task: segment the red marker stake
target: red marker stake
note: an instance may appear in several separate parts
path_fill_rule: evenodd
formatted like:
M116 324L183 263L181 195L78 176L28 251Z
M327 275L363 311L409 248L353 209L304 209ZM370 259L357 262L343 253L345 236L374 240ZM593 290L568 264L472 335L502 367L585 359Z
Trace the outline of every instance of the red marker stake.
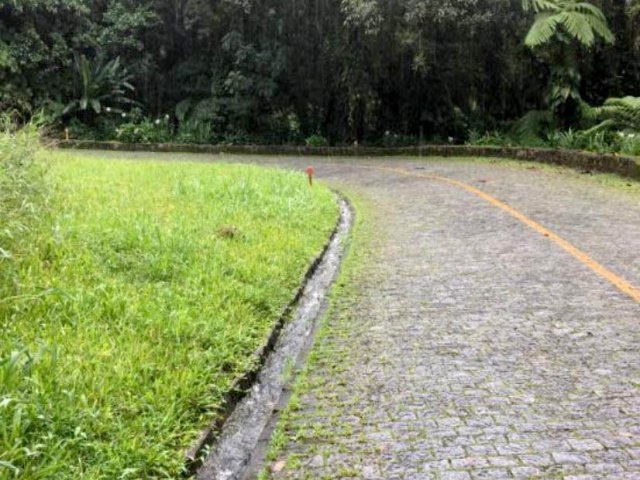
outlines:
M308 178L310 186L313 186L313 180L314 170L313 166L308 166L305 171L306 171Z

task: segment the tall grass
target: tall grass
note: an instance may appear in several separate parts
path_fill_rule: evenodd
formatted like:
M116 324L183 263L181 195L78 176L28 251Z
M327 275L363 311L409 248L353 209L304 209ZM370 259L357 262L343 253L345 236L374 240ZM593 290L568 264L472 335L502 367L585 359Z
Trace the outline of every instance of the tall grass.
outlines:
M48 190L44 177L44 163L37 158L38 147L37 128L33 123L18 129L9 117L0 117L0 261L5 261L12 258L20 242L42 215Z
M48 176L58 186L51 200L51 214L27 241L10 279L4 278L2 288L13 292L0 300L0 478L57 479L177 478L182 470L182 453L217 412L233 378L249 366L252 352L261 344L284 304L289 300L312 257L319 252L338 215L331 193L324 187L310 189L302 175L248 166L111 161L58 154Z

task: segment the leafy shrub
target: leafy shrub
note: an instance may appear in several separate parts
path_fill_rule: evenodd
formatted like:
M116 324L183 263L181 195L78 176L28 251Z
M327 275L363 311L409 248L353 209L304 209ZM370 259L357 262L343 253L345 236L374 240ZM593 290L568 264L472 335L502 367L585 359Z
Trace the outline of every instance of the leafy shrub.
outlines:
M621 147L621 141L612 132L587 130L579 131L569 129L566 131L556 131L549 134L547 138L548 145L553 148L583 150L600 153L611 153L620 151Z
M301 125L300 121L298 117L295 113L291 113L287 115L288 138L286 139L290 142L296 142L300 140L302 134L301 129Z
M85 55L75 55L73 64L74 98L64 107L62 114L85 112L92 112L99 115L107 104L115 106L135 103L129 98L135 89L130 83L132 76L127 69L121 64L119 56L109 62L101 55L90 61Z
M511 146L514 142L512 138L503 133L497 131L481 133L476 130L470 130L467 142L468 145L485 146Z
M177 143L192 144L206 144L213 143L215 139L212 123L199 120L187 120L180 122L175 138L172 140Z
M557 119L552 110L530 110L514 123L512 130L514 135L521 139L527 140L544 138L557 129Z
M328 146L329 144L328 140L324 137L320 135L316 134L306 137L305 141L306 145L312 147L319 147Z
M77 118L72 118L68 126L69 134L71 139L90 140L99 140L101 139L97 129L85 124Z
M619 144L619 151L625 154L629 155L640 156L640 133L632 133L618 132Z
M583 139L582 144L582 148L588 151L602 153L612 153L618 151L618 143L611 132L600 131L602 132L588 133L584 132L582 136Z
M302 139L301 124L297 115L293 112L277 111L270 116L267 122L270 134L269 136L274 139L269 143L299 143Z
M553 131L547 136L547 140L550 147L554 148L569 149L583 149L583 139L579 132L569 129L566 131Z
M139 121L135 121L124 123L117 127L115 133L116 140L126 143L160 143L170 140L171 134L167 117L160 119L153 120L148 118L144 118Z
M234 132L225 133L222 138L220 143L228 145L237 145L252 144L259 143L255 137L245 132L241 131Z

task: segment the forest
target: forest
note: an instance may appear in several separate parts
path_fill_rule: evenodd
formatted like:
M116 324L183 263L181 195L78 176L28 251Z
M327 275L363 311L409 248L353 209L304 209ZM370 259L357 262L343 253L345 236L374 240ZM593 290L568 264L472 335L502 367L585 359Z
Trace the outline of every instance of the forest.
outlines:
M428 143L524 144L640 154L640 38L640 0L281 0L2 0L0 4L0 111L19 119L40 118L51 136L60 137L66 128L71 138L133 142L309 144L360 144L389 146Z

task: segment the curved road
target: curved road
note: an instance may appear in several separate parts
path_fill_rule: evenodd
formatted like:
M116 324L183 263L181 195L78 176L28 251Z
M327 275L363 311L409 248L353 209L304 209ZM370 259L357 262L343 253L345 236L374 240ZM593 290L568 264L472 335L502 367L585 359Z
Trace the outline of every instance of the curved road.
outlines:
M288 439L271 475L278 478L454 479L507 478L640 479L640 290L640 190L637 185L613 187L581 174L482 161L388 159L384 160L307 158L300 159L224 156L227 161L258 161L301 169L313 163L319 178L356 195L373 208L364 228L371 234L370 251L327 322L327 328L314 347L316 360L300 390L299 406L287 425ZM458 180L511 207L522 219L462 186L427 177L432 175ZM553 234L584 255L573 255ZM534 229L528 221L545 226L552 235Z
M375 207L373 254L348 291L349 296L329 319L327 333L316 346L318 360L301 391L300 406L287 429L291 440L280 457L289 463L275 478L337 478L349 476L386 479L557 478L640 478L640 299L620 289L548 237L475 194L450 183L424 178L431 174L459 180L482 190L559 235L614 275L632 285L640 285L640 195L630 195L570 173L564 174L477 162L363 162L421 174L415 177L384 170L326 166L317 160L319 172L329 180L361 195Z
M570 173L564 174L477 162L362 161L358 163L418 173L419 178L381 169L363 169L319 159L314 161L319 175L331 183L358 194L375 208L373 251L336 313L328 319L328 330L315 347L318 359L301 390L300 409L288 425L290 440L280 457L289 464L275 478L333 478L348 477L397 479L546 478L640 478L640 304L633 298L547 237L467 189L424 177L433 174L463 181L497 198L571 243L611 273L633 285L640 285L640 195L630 195Z

